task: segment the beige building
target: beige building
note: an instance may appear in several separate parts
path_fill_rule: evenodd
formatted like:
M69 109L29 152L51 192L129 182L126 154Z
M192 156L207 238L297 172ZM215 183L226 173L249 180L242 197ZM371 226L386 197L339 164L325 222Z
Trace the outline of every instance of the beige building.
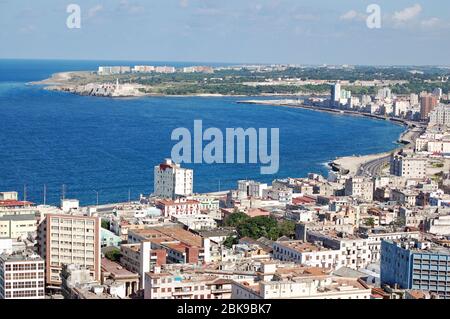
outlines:
M406 155L400 154L391 156L390 164L390 173L393 175L407 178L416 179L422 179L426 177L426 173L427 159L425 158L414 157Z
M92 278L97 281L100 281L101 262L100 249L100 218L96 217L92 217L71 215L60 215L48 214L38 228L38 248L39 254L46 260L46 284L49 286L60 286L61 282L60 276L63 264L72 264L84 266L90 269Z
M28 214L24 215L6 215L0 217L0 238L8 238L17 239L24 236L26 237L29 233L37 231L37 223L35 215Z
M175 274L169 273L160 274L154 273L146 273L145 278L145 286L144 299L231 299L232 282L226 279L222 279L216 276L192 273Z
M7 254L0 255L0 299L44 299L44 291L45 287L44 276L44 260L39 256L31 252L23 252L25 253L6 255Z
M374 183L371 178L361 177L353 177L346 180L345 185L345 196L351 196L355 198L359 198L369 202L373 200L374 187Z
M267 273L261 281L250 283L243 283L233 282L231 299L371 299L371 289L362 281L358 279L342 278L330 275L329 273L320 268L287 269L283 271L280 269L276 270L276 265L265 265L264 273Z
M342 255L340 250L334 250L326 248L322 246L311 243L300 241L279 241L273 243L273 258L283 261L290 261L310 267L319 267L333 269L341 266L341 259L344 260L341 256Z

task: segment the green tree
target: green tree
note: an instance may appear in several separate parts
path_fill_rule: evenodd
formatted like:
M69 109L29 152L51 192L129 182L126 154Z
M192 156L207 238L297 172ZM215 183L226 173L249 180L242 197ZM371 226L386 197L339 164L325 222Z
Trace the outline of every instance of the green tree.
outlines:
M226 218L225 223L226 226L235 227L249 220L250 218L249 216L241 212L235 212Z
M365 225L373 228L374 226L375 228L375 221L373 217L371 217L365 221Z
M110 222L107 220L102 219L101 222L101 227L105 229L110 230Z
M295 223L291 221L285 220L279 223L280 234L280 238L282 236L290 237L288 238L293 238L295 235Z
M105 257L110 260L113 261L117 262L120 261L121 253L119 249L115 248L105 253Z
M232 248L232 246L238 243L238 239L236 237L232 236L228 236L223 243L224 246L228 248Z

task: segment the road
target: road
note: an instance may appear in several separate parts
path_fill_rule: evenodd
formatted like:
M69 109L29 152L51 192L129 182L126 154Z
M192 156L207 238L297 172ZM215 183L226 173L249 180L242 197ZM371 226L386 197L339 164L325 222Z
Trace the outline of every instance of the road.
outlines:
M382 170L385 166L389 164L390 160L390 155L387 155L368 162L361 165L357 172L357 176L377 176ZM424 130L424 127L418 127L413 129L400 138L409 144L407 144L397 149L392 152L397 151L400 149L411 149L415 147L415 141L419 136L423 134Z

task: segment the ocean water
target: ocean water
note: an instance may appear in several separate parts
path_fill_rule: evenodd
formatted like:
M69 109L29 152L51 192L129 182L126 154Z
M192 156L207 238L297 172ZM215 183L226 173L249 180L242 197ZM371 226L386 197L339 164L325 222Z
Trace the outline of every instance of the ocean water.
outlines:
M39 80L49 77L52 73L71 70L95 70L99 64L115 64L111 62L93 61L56 61L0 60L0 191L19 191L21 197L26 184L27 199L42 204L44 183L47 188L47 203L58 203L61 196L62 185L65 184L66 198L77 198L85 205L95 203L98 190L100 203L127 201L129 189L134 200L142 193L149 194L153 189L153 167L170 155L172 147L177 142L171 141L172 130L179 127L193 128L194 120L203 120L203 128L216 127L221 129L238 127L270 128L275 127L280 129L280 171L275 175L260 175L260 164L206 164L182 165L194 169L194 191L207 192L235 188L237 180L246 178L266 182L283 177L301 177L310 172L327 174L325 163L338 157L357 154L364 155L393 149L403 127L388 122L342 115L335 115L307 110L275 107L237 104L239 97L162 97L119 99L77 96L66 93L47 91L38 86L29 86L26 82Z

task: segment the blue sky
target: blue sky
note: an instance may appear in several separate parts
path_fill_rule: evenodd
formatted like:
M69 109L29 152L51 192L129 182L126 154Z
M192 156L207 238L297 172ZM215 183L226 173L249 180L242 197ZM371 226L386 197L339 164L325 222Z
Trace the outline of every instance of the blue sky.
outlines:
M112 59L162 61L183 61L249 63L344 64L450 64L450 1L446 0L369 0L125 0L0 0L0 58ZM382 25L381 29L369 29L366 25L366 7L373 2L381 7ZM66 25L66 8L71 2L81 6L81 29L68 29Z

